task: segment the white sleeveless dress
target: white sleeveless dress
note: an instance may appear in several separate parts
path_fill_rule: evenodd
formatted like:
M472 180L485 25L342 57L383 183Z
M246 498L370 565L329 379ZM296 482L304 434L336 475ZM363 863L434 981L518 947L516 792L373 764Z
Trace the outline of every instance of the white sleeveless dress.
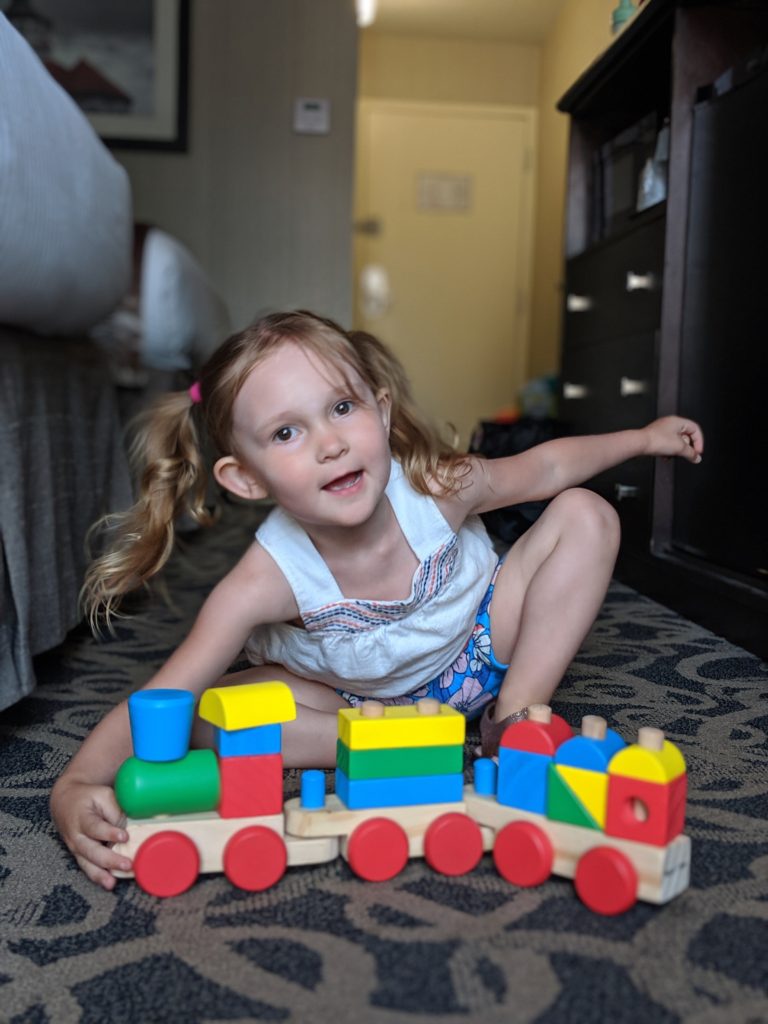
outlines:
M274 509L256 533L256 539L278 564L294 594L304 628L288 624L271 624L258 627L247 642L246 653L254 664L279 663L300 676L369 697L396 697L412 692L450 667L466 645L499 558L478 516L469 518L455 534L431 497L418 494L411 486L398 463L394 461L386 493L405 538L419 561L409 597L399 601L347 599L304 529L281 509Z

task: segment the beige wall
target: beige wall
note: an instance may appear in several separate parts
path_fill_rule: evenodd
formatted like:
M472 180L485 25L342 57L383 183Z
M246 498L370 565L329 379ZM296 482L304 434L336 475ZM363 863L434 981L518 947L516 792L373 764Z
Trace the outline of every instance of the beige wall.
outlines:
M260 310L307 306L349 323L351 319L351 242L354 112L356 86L357 36L353 5L332 0L196 0L192 6L192 36L190 52L190 148L186 154L115 151L132 181L136 219L152 222L182 240L201 263L227 302L235 327L245 326ZM302 96L331 98L333 128L328 136L295 135L291 126L293 98Z
M361 301L356 308L356 324L386 340L402 359L420 405L437 423L452 423L462 444L468 444L475 424L513 403L524 380L528 343L527 303L519 299L528 295L532 246L533 168L530 156L535 136L535 112L530 108L482 104L462 104L360 99L358 141L360 152L357 216L360 221L374 216L382 228L374 235L357 235L356 267L379 266L387 270L390 299L382 309ZM453 209L430 209L425 181L433 172L466 182L465 204Z
M530 357L528 371L531 377L554 372L559 368L563 265L564 209L568 135L568 118L555 109L559 98L611 41L610 15L618 0L568 0L542 50L540 67L537 201L536 205Z
M363 98L400 99L494 104L535 107L538 111L533 267L527 377L557 372L559 365L563 264L563 225L568 138L568 118L555 110L558 99L590 63L613 40L609 21L618 0L567 0L544 46L401 36L368 31L361 34L358 94Z
M499 104L517 106L535 106L538 101L539 48L532 46L500 42L468 41L444 38L410 37L369 31L360 33L360 60L358 86L360 96L367 98L430 101L434 102Z
M553 371L558 365L562 263L562 227L568 120L554 109L559 96L610 40L610 14L617 0L568 0L544 48L504 43L415 38L360 32L360 75L356 86L357 33L351 5L331 0L280 0L279 4L250 0L195 0L192 19L189 153L115 152L132 180L136 219L149 220L180 238L199 260L227 301L235 326L242 326L261 309L305 305L351 323L352 285L350 232L354 154L353 122L356 87L364 97L533 106L539 109L535 242L529 375ZM333 132L327 137L294 136L290 123L292 98L301 95L327 95L333 102Z
M429 218L401 200L386 209L389 221L381 238L358 237L356 265L384 261L396 290L391 313L364 326L382 334L399 351L414 384L419 402L438 420L452 419L464 444L477 420L515 402L528 360L528 304L531 254L535 108L538 99L539 49L533 45L408 36L367 31L361 33L358 92L362 101L411 104L411 112L401 111L404 124L419 116L423 120L417 136L421 144L433 134L442 141L428 159L415 143L399 157L390 153L369 163L364 130L358 131L358 218L363 219L382 212L365 204L377 173L386 165L384 189L405 178L415 179L419 168L411 166L417 149L422 170L470 174L483 197L495 196L488 227L475 208L457 222L445 217L424 230ZM482 355L472 394L457 410L452 383L466 372L467 338L482 323ZM406 236L411 238L407 251L391 247L383 254L389 240ZM443 268L434 287L424 288L424 280ZM409 235L404 226L408 217L422 229ZM457 255L445 264L447 245L457 246ZM468 126L478 134L467 153ZM435 373L435 354L438 350L442 375ZM420 264L413 267L413 252L419 252ZM476 249L480 230L484 230L483 244ZM445 124L453 122L446 141Z

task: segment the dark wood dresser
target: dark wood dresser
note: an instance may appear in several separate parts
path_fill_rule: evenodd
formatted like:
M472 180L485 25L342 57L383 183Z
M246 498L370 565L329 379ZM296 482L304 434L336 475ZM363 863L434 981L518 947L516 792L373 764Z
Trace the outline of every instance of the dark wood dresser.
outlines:
M706 446L703 464L694 467L680 460L631 460L588 483L617 506L624 534L616 575L630 585L752 651L768 658L768 409L768 1L706 3L649 0L626 29L562 97L558 108L570 115L564 324L562 346L560 415L569 432L592 433L641 426L658 415L676 412L696 418L705 430Z

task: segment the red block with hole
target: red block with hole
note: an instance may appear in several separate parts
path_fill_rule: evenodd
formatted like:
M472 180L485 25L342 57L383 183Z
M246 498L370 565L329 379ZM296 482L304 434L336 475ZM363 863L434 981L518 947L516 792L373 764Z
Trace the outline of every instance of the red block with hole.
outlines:
M684 825L687 790L687 774L682 774L668 783L657 783L613 775L609 778L605 832L611 836L664 847L683 831Z
M283 805L283 763L281 754L249 755L219 758L221 778L221 796L219 811L222 818L268 815L281 813Z

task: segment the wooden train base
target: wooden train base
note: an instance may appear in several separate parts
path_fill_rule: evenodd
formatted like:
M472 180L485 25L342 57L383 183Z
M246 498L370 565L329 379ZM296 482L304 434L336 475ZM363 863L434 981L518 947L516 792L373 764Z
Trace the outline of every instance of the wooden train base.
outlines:
M449 877L469 873L489 851L502 878L517 886L536 886L554 874L573 879L578 896L590 909L602 914L618 914L639 900L662 905L686 889L689 883L690 841L682 832L685 797L685 772L681 754L655 729L640 730L639 742L629 746L600 719L584 718L580 736L546 707L533 707L529 721L510 726L503 738L498 761L476 760L474 785L464 786L456 747L463 749L465 721L457 711L430 699L409 707L385 707L376 701L341 711L336 793L325 794L325 772L303 772L301 796L282 802L282 768L276 724L295 714L293 700L284 684L268 683L206 691L199 712L216 726L218 753L194 751L163 762L146 759L147 747L133 739L145 756L130 758L119 774L115 787L124 810L139 808L148 816L126 818L129 840L115 849L133 860L133 871L117 875L135 878L140 886L155 896L179 895L205 873L223 873L235 887L260 892L277 883L288 867L329 862L341 855L360 878L378 883L395 877L412 857L424 857L433 870ZM140 691L157 699L175 704L180 691ZM180 813L163 813L163 803L174 809ZM205 806L194 808L197 793Z

